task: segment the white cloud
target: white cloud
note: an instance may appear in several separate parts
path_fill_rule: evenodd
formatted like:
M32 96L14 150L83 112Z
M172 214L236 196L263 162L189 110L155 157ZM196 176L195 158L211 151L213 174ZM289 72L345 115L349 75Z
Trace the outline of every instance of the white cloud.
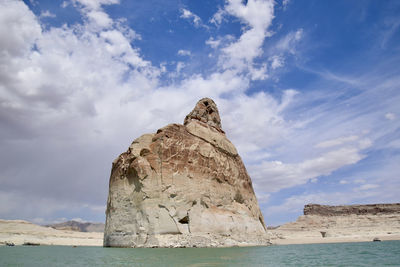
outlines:
M388 17L385 22L386 26L384 31L381 32L381 36L382 35L380 39L381 40L381 44L380 44L382 48L386 48L387 44L392 38L398 30L400 26L400 19L396 16L394 17Z
M284 163L280 161L264 161L260 164L251 167L250 173L264 192L275 192L285 188L287 188L303 184L312 179L327 175L344 166L357 163L359 161L364 157L357 148L351 147L344 147L336 150L330 151L315 158L305 160L299 163Z
M62 8L65 8L69 6L70 2L68 1L63 1L61 5Z
M145 128L154 130L155 126L140 120L149 120L151 111L143 112L143 117L135 119L136 127L143 128L135 133L125 127L122 122L131 120L138 109L145 109L151 98L141 103L139 99L145 98L148 91L154 89L158 82L159 70L141 57L136 49L131 46L132 32L124 30L122 23L111 21L112 29L84 27L92 23L88 21L81 25L54 27L43 31L37 19L22 1L1 1L0 6L0 33L8 37L0 40L0 68L2 69L0 77L0 130L2 153L9 153L9 160L3 161L0 183L3 190L19 192L3 194L3 203L9 203L0 207L0 214L12 217L15 213L25 218L45 218L61 210L79 210L83 203L88 203L92 207L96 207L99 200L103 202L107 187L107 177L101 173L107 171L110 161L130 143L132 136L140 135ZM104 145L94 145L98 142L115 143L111 140L122 140L117 151L112 147L107 156L101 156ZM24 149L22 161L27 162L21 172L10 167L16 156L21 153ZM107 166L102 170L91 172L89 154ZM87 166L81 166L79 159L84 155ZM90 6L100 9L102 7L91 1ZM70 206L67 204L74 198L75 204ZM31 193L30 197L24 196L27 191ZM130 105L133 98L138 103ZM158 126L162 125L161 121L155 121ZM59 158L54 155L66 154ZM88 9L81 12L93 12ZM33 204L28 205L23 200Z
M102 5L109 5L118 4L120 0L72 0L73 4L89 22L85 25L87 29L92 31L97 32L103 29L110 29L114 22L104 10L103 11ZM65 7L64 2L61 7Z
M178 73L182 72L181 71L185 66L186 65L182 62L178 62L176 65L176 72Z
M29 52L35 41L41 34L41 29L34 14L30 11L22 1L13 1L9 0L0 2L0 10L1 14L0 19L0 33L2 37L7 36L7 38L1 38L0 43L0 50L2 51L0 60L1 67L7 70L6 61L10 60L15 56L21 56Z
M234 36L228 34L222 37L220 36L216 38L212 36L207 40L206 41L205 43L214 49L216 49L220 47L224 44L231 42L235 40Z
M210 37L206 42L206 44L210 46L215 49L216 47L217 49L220 44L221 42L222 41L217 39L216 41L213 37Z
M181 56L190 56L191 54L192 53L188 50L179 50L177 54Z
M363 138L365 139L360 140L358 143L359 148L362 149L366 149L372 146L373 142L369 139L367 138Z
M191 11L184 8L182 8L180 9L181 13L181 16L179 17L186 19L192 20L192 21L196 28L202 26L202 21L200 17L193 13Z
M103 5L107 5L118 4L119 2L119 0L73 0L71 1L75 4L80 4L86 8L93 10L96 10L101 9L102 4Z
M361 185L358 189L357 187L357 190L368 190L373 189L379 187L379 185L375 184L365 184Z
M359 179L354 180L354 183L357 184L362 184L366 182L366 180L364 179L359 178Z
M91 22L97 25L102 28L108 28L112 25L112 21L109 16L105 12L99 11L93 10L95 11L89 11L91 12L87 13L87 16Z
M293 54L297 53L296 52L295 48L297 43L303 38L304 32L302 28L301 28L296 31L293 31L289 33L285 36L279 40L275 47L276 50L284 52L286 51L291 53Z
M353 135L351 136L339 137L339 138L328 140L317 144L316 147L319 148L327 148L344 144L345 143L352 142L357 140L360 138L357 136Z
M276 69L284 66L284 58L281 56L276 55L272 56L270 60L271 60L271 67L272 69Z
M258 204L259 203L267 203L270 197L270 194L262 194L256 193L257 197Z
M215 49L219 48L219 67L223 70L233 70L238 73L245 73L253 80L263 80L269 78L267 65L263 63L254 64L254 60L263 54L262 47L265 38L270 35L268 28L271 24L273 18L274 2L269 0L250 0L245 3L240 0L231 0L226 2L224 8L219 8L210 21L212 23L219 25L222 21L224 17L231 16L236 17L244 25L240 38L235 38L231 35L216 38L210 37L205 43Z
M237 17L242 23L248 27L242 34L237 41L233 42L222 48L222 54L219 62L224 69L232 68L239 72L246 70L248 70L251 78L255 80L260 79L265 79L267 76L265 67L258 68L253 63L254 59L262 55L263 52L261 47L265 39L268 35L267 29L272 23L274 8L274 1L264 0L249 0L246 5L240 0L229 0L225 5L224 9L227 14Z
M221 24L224 17L225 14L226 16L226 11L223 9L219 8L218 10L213 16L210 20L210 22L218 26L219 25Z
M55 18L56 16L56 15L52 13L48 10L44 10L46 11L42 11L40 15L41 18L47 18L45 17L51 18Z

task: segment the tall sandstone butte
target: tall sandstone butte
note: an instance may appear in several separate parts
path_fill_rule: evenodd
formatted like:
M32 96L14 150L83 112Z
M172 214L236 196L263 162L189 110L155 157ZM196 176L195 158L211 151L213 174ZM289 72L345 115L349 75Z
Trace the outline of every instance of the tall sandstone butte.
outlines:
M196 105L192 112L185 117L184 125L170 124L153 134L144 134L133 142L130 147L113 162L109 186L104 237L104 246L121 247L196 247L250 245L264 245L269 243L263 217L258 205L251 180L235 147L225 136L216 104L210 98L203 98Z

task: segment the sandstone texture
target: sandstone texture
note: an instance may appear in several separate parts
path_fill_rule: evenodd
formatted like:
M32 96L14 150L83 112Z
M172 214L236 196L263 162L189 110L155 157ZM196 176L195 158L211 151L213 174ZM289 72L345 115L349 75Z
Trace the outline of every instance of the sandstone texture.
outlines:
M309 204L304 207L304 215L300 216L295 222L288 223L270 231L272 243L279 244L308 243L352 242L371 241L375 238L382 240L400 240L400 203L392 204L347 205L339 206L329 206L313 204Z
M42 245L53 245L76 246L101 246L103 243L103 233L95 232L82 232L63 230L58 230L48 227L41 226L22 220L0 220L0 245L12 244L17 245L31 244Z
M191 113L186 116L184 125L172 124L160 129L156 133L143 135L134 141L126 152L122 153L113 163L110 180L106 214L106 223L104 235L104 246L121 247L196 247L264 245L268 244L264 220L254 193L251 180L235 147L227 138L221 126L221 122L217 107L211 99L205 98L199 101Z

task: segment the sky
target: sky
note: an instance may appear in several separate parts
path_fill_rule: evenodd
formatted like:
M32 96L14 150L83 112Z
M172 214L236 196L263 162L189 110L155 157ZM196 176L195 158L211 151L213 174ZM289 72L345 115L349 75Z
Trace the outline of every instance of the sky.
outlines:
M254 188L267 225L276 225L295 220L303 211L304 204L313 203L332 205L400 202L400 1L242 0L155 0L139 1L117 0L68 0L64 1L36 0L0 0L0 132L0 219L22 219L41 224L71 220L104 222L111 162L128 148L132 141L144 133L150 133L170 123L183 123L184 118L202 97L211 97L218 106L224 131L237 148L252 179Z

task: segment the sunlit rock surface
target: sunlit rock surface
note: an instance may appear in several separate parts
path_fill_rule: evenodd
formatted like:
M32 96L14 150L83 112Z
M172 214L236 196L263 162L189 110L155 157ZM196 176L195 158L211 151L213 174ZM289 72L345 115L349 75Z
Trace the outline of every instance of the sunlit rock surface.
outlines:
M263 216L259 208L253 189L251 180L235 147L225 136L216 104L211 99L205 98L199 101L191 113L186 116L184 125L170 124L154 133L143 135L134 141L126 152L122 153L113 163L109 187L104 238L104 246L123 247L191 247L263 245L268 244Z

